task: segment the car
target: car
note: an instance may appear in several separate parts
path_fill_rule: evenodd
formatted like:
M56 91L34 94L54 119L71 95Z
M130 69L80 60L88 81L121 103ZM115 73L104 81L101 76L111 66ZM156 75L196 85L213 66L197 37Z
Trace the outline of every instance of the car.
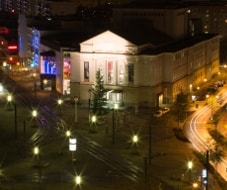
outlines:
M166 107L162 107L164 108L161 108L162 113L164 114L170 111L170 109Z
M154 112L153 116L157 118L162 116L163 114L161 110L158 110Z

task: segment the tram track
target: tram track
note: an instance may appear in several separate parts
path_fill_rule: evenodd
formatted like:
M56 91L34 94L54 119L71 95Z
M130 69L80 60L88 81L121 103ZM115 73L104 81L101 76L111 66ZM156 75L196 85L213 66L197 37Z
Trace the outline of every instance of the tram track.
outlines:
M30 109L35 108L39 108L39 115L37 119L42 126L36 130L38 131L30 138L30 142L34 145L39 145L46 146L49 142L58 140L59 134L57 133L56 124L60 121L56 114L46 105L39 104L36 97L27 89L19 84L4 72L0 70L0 80L6 84L7 89L15 94L17 101L19 101L26 107ZM142 173L141 169L131 162L127 162L122 158L114 154L109 150L105 150L102 146L88 138L78 134L77 135L78 146L82 146L85 151L89 154L102 162L111 168L122 176L128 179L133 182L138 182L141 177ZM54 135L50 135L50 133L55 133Z

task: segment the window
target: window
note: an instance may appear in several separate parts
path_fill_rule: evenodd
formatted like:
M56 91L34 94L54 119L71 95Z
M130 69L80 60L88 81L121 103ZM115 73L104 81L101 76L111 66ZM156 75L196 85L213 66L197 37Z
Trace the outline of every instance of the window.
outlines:
M129 83L133 83L134 81L134 66L131 62L129 65L128 63L128 81Z
M85 82L89 82L89 63L90 62L86 61L84 63L84 80Z

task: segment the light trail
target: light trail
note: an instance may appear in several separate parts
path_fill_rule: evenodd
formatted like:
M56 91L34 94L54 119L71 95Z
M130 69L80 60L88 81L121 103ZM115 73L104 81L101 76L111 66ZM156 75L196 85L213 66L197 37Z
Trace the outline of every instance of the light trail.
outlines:
M211 115L214 110L211 110L210 106L209 105L205 105L205 106L196 111L188 120L184 127L184 131L187 137L197 151L201 153L205 153L207 150L211 150L216 142L215 141L211 136L208 131L207 128L207 124ZM223 179L227 181L227 171L226 173L227 167L227 153L225 149L225 156L222 160L222 161L216 164L214 162L210 161L210 163ZM221 97L221 106L225 105L227 101L227 93L226 89L221 89L223 90L218 93L219 97Z

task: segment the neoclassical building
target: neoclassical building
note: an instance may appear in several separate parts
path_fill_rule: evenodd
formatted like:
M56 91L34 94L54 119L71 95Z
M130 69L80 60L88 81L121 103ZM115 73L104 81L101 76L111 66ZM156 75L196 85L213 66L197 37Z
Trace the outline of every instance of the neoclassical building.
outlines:
M172 103L177 94L183 91L187 93L193 93L193 89L201 85L204 79L208 80L219 71L219 48L220 36L216 35L204 35L182 40L165 46L161 48L153 48L149 42L140 44L136 43L138 40L130 41L109 30L108 30L80 43L80 52L70 52L71 65L70 92L71 96L78 96L82 102L86 102L90 97L90 89L95 80L96 71L100 69L103 75L105 87L108 90L107 97L110 103L116 102L131 105L154 107Z

